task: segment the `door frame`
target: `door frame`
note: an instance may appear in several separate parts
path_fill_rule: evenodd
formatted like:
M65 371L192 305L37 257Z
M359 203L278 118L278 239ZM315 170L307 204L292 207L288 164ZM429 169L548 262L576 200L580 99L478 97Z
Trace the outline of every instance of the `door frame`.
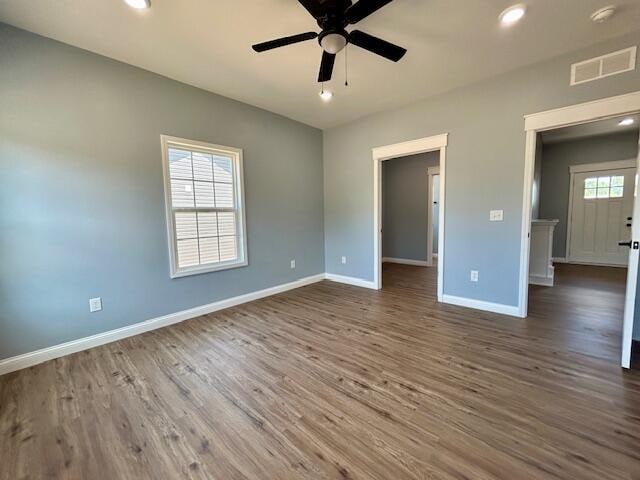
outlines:
M435 151L439 151L440 183L439 235L439 242L437 295L438 301L442 302L443 290L444 241L445 225L445 182L446 160L446 150L448 143L448 133L372 148L373 170L373 189L374 195L373 232L374 244L373 261L375 289L382 289L382 232L381 228L382 222L381 186L382 174L382 162L396 158Z
M434 202L433 191L434 177L440 174L440 165L432 167L428 167L427 171L428 185L428 220L427 227L428 225L427 234L427 266L432 267L434 254L433 247L433 220ZM439 201L439 207L441 202Z
M575 174L629 168L637 168L637 159L628 159L626 160L617 160L606 162L602 162L590 164L582 164L572 165L569 167L570 173L570 179L567 218L567 229L565 249L565 255L566 263L589 264L588 262L575 262L570 259L570 250L571 232L573 216L572 214L573 204L574 186ZM627 266L598 263L592 263L593 265L612 266L625 268Z
M522 212L519 291L519 303L518 307L520 316L526 317L528 309L528 290L530 235L532 212L531 206L537 136L539 132L626 115L634 115L640 113L640 91L625 94L524 116L526 137L525 142L525 155ZM629 263L625 301L621 363L622 367L629 368L631 356L631 346L638 266L638 250L631 249L629 257ZM632 227L632 238L640 240L640 221L635 221ZM640 195L634 201L634 219L636 210L640 215Z

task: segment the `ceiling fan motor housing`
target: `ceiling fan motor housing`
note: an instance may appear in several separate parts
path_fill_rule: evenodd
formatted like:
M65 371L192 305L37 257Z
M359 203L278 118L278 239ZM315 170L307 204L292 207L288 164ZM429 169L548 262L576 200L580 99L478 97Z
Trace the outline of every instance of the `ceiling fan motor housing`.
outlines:
M332 54L336 54L342 50L348 42L348 34L345 29L348 24L345 14L346 9L353 3L349 0L320 0L319 4L322 4L325 10L324 15L317 17L316 19L319 26L322 30L318 37L318 42L325 52Z

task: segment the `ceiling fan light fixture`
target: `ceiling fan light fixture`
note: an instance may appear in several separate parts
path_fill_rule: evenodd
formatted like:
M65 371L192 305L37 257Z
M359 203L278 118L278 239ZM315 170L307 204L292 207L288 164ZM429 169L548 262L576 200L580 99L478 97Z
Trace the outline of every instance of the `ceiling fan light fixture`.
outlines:
M320 44L324 51L330 54L336 54L342 50L346 45L347 41L346 37L342 34L338 33L328 33L320 38Z
M150 0L124 0L126 4L133 8L138 9L145 9L150 8L151 4L150 5Z

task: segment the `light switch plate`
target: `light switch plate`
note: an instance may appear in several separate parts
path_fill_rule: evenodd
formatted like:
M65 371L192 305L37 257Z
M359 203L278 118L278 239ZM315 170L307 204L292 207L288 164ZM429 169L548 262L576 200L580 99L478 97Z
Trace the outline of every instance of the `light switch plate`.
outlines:
M341 261L342 264L346 264L347 262L347 258L346 256L342 256Z
M479 272L475 270L472 270L470 273L470 278L471 282L478 282L479 278Z
M90 312L94 312L101 311L102 309L102 302L100 297L95 297L97 298L91 298L89 301Z
M292 259L290 262L290 267L291 269L295 269L296 267L296 263L295 259Z
M490 213L490 221L493 222L499 222L503 221L504 217L504 211L502 210L491 210Z

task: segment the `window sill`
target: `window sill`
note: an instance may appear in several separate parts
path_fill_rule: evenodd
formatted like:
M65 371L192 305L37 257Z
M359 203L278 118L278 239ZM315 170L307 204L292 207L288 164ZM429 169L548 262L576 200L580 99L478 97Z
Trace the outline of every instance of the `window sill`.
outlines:
M177 271L172 270L170 275L172 279L214 272L238 268L248 266L248 260L243 260L241 261L237 261L209 266L203 266L185 269L175 270Z

